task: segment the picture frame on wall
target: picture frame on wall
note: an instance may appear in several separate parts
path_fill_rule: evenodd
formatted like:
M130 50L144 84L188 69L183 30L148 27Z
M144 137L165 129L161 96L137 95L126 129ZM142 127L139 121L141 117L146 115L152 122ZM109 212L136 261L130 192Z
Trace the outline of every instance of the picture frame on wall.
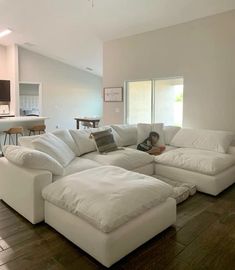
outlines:
M105 88L104 89L104 102L123 102L123 87L107 87Z

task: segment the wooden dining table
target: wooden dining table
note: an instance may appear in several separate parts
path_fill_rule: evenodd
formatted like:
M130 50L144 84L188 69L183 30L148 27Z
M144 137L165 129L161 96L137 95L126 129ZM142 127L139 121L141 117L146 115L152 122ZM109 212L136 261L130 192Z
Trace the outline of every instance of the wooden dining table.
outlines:
M77 129L81 128L80 127L80 122L83 122L92 123L93 128L95 128L100 121L100 119L96 118L75 118L76 122Z

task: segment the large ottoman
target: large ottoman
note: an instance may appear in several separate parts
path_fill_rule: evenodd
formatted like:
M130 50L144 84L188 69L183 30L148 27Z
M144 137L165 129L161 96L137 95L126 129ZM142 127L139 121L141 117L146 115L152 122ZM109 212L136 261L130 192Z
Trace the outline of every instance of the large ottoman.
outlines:
M118 167L110 166L102 166L65 177L47 186L43 191L43 197L45 200L45 222L47 223L104 265L109 267L126 255L141 245L173 224L176 219L176 203L174 199L170 197L172 194L172 187L165 183L152 177L129 171Z

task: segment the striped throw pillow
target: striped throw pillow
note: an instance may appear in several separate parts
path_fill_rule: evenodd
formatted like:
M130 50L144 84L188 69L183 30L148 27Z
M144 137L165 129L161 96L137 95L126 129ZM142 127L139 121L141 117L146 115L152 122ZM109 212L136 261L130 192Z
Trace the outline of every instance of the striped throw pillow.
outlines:
M107 130L91 133L91 137L94 139L96 146L98 152L101 153L109 152L114 151L118 149L113 136L111 128Z

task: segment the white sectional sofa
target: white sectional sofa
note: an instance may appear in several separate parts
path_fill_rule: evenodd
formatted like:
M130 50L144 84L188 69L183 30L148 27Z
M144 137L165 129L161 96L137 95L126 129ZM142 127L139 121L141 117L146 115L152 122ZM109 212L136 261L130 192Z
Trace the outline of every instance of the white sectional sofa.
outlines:
M44 204L41 194L42 189L49 184L68 175L93 168L101 166L109 165L121 167L128 170L149 175L156 175L159 179L166 178L173 180L186 182L195 184L198 190L215 196L235 182L235 158L234 149L231 145L234 135L230 132L217 131L184 129L169 126L165 127L161 124L150 125L141 125L113 125L111 126L115 140L121 149L116 151L105 154L99 154L96 150L94 143L89 137L90 131L96 131L101 129L81 130L57 130L52 133L62 140L74 152L76 157L66 166L63 169L63 173L56 175L47 170L38 170L26 168L22 166L18 166L5 158L0 158L0 190L2 199L31 222L36 224L44 219ZM138 133L141 134L141 140L151 129L158 131L166 148L165 152L159 156L155 157L135 149L139 140ZM32 141L39 136L33 136L29 137L21 137L20 144L25 147L29 148L33 148Z
M50 225L103 264L108 267L139 246L174 223L176 218L176 202L171 197L171 187L157 179L165 179L196 184L198 190L215 196L235 182L235 150L232 144L234 137L233 132L205 130L182 129L178 127L165 127L161 124L140 124L136 125L111 125L112 132L119 149L105 154L99 154L89 133L111 128L107 127L85 130L57 130L51 134L20 138L20 147L5 147L5 157L0 159L0 185L1 199L34 224L44 220ZM150 131L157 131L160 135L160 144L166 146L166 150L160 156L152 156L147 153L136 150L137 144L147 137ZM54 151L48 150L47 144L48 140L52 142ZM119 203L119 198L128 205L128 209ZM139 209L135 209L136 202L140 202ZM106 228L112 223L112 230ZM89 199L89 194L97 195ZM112 212L117 213L112 219ZM132 208L132 212L125 212ZM90 235L89 239L83 235ZM118 217L122 217L122 223ZM77 231L83 232L78 235ZM81 194L80 189L85 192Z

